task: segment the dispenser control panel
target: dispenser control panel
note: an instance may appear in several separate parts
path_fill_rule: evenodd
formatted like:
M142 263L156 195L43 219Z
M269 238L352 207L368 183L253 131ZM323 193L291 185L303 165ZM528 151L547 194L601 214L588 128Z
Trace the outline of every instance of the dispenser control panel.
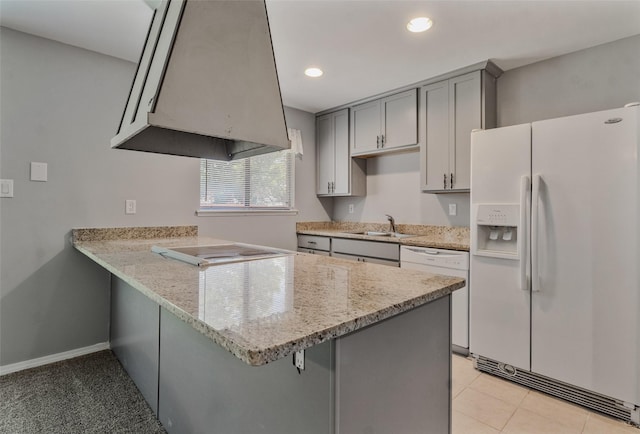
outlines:
M476 222L478 225L499 226L511 226L515 227L518 226L519 214L519 205L503 204L483 204L478 206L478 210Z

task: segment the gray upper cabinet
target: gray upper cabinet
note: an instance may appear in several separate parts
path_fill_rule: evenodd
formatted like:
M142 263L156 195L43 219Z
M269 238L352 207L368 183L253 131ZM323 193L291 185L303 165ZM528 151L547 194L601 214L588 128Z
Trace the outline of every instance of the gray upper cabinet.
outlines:
M376 100L371 102L352 107L352 144L351 149L352 155L364 154L376 151L379 147L380 143L380 100Z
M364 162L354 160L350 157L349 140L349 109L345 109L316 117L317 178L317 196L360 196L365 194L366 180L366 168Z
M418 122L417 89L412 89L352 107L351 132L351 156L365 157L402 150L410 150L417 147L418 139Z
M496 118L495 88L496 78L485 70L480 70L424 86L420 90L421 103L419 117L420 129L421 187L423 191L437 193L470 191L470 134L473 129L495 128Z

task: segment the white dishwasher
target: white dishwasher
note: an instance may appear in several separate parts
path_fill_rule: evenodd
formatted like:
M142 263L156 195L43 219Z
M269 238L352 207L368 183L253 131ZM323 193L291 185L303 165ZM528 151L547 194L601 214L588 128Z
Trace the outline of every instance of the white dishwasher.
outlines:
M406 246L401 246L400 262L402 268L418 270L455 277L466 278L467 284L462 288L452 292L452 350L457 353L468 354L469 344L469 252L420 247Z

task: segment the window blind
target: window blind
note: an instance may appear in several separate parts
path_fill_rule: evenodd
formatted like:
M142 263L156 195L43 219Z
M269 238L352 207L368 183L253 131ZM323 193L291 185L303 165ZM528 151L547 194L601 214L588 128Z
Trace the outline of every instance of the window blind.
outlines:
M200 207L204 209L289 209L293 207L293 178L294 160L292 151L284 150L233 161L201 160L200 171Z

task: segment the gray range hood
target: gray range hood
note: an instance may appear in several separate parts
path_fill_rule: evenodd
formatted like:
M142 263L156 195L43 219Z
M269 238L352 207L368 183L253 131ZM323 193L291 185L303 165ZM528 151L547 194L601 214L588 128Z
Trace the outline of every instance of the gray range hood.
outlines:
M167 0L158 2L118 132L111 142L113 148L222 160L230 160L290 148L264 0L203 1L199 0Z

